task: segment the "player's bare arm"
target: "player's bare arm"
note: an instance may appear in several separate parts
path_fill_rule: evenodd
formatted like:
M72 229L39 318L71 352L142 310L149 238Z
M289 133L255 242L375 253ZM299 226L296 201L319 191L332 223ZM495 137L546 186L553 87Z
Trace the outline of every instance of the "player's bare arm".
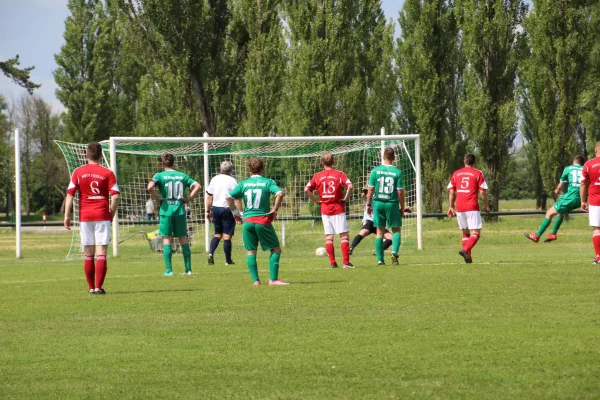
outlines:
M559 182L559 183L555 189L554 192L555 195L562 193L563 187L564 187L566 183L564 182Z
M588 205L587 201L588 195L588 189L587 182L582 182L580 185L580 193L581 207L582 211L587 212L588 212Z
M454 189L449 189L449 208L447 214L449 218L452 218L455 214L455 213L456 193Z
M405 202L405 198L404 189L397 189L397 192L400 206L401 214L403 216L406 210Z
M234 199L228 195L227 199L226 199L229 207L232 212L237 224L241 224L242 220L242 209L243 211L242 201L239 199Z
M205 212L207 221L211 221L212 217L211 215L211 211L213 200L213 195L207 192L206 205Z
M64 225L67 230L71 230L71 224L70 215L73 204L73 196L68 194L67 195L66 197L65 208Z
M305 192L311 201L312 201L316 204L320 205L321 204L321 200L317 197L314 195L314 191L308 186L307 185L304 189Z
M191 187L193 189L188 197L183 199L184 203L187 203L194 199L200 191L201 190L201 186L198 182L194 182Z
M347 203L354 188L354 187L352 183L349 183L346 187L346 192L344 197L342 200L342 202Z
M375 187L370 186L368 189L367 196L367 202L366 200L367 206L367 213L368 215L372 215L373 214L372 201L373 196L375 188Z
M283 192L278 192L276 195L275 203L274 203L273 207L267 215L271 217L273 220L276 219L278 210L279 209L281 205L283 200L284 194Z
M150 181L147 187L147 191L148 191L152 199L160 203L160 197L155 187L155 183L154 181Z
M490 207L489 207L487 191L486 189L481 189L480 192L482 199L484 203L485 207L486 216L489 216L490 214Z
M117 213L120 200L120 195L118 194L113 194L111 197L110 208L110 212L113 219Z

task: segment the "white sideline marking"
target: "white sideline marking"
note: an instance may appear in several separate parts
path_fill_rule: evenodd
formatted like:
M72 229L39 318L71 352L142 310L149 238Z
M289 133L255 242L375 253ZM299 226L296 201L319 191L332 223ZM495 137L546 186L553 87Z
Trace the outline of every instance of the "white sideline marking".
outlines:
M56 278L37 280L28 280L0 281L0 284L28 284L76 280L82 280L84 277L66 277L64 278ZM399 268L406 267L448 266L461 265L466 266L467 264L463 262L453 262L449 263L424 263L400 264ZM470 267L474 267L480 265L501 265L524 264L540 264L539 261L501 261L497 262L484 262L471 264ZM124 279L146 277L153 277L164 278L161 274L157 273L151 274L119 275L111 276L107 276L107 279ZM210 271L203 271L200 273L195 272L193 275L207 275L224 274L247 273L247 270L238 270ZM315 271L322 272L329 271L332 269L328 267L326 268L301 268L285 269L285 271ZM554 260L551 264L571 264L579 262L585 262L585 260L567 261L562 261ZM375 266L363 267L364 269L371 268L375 269L384 267L373 265ZM144 264L148 262L131 262L127 264ZM268 271L268 267L264 269L259 269L259 271ZM591 257L589 260L591 266ZM56 260L60 262L65 260ZM360 269L359 265L357 268Z

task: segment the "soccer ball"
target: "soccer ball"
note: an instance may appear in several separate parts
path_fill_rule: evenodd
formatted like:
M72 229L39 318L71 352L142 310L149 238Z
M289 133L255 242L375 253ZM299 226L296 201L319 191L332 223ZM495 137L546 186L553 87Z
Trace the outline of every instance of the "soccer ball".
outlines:
M327 250L325 248L321 247L316 249L315 254L317 256L326 256L327 254Z

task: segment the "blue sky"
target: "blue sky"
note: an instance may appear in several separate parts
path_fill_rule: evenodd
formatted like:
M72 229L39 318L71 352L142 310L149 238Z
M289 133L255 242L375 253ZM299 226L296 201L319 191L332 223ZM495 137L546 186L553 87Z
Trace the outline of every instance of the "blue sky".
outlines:
M50 103L55 111L61 111L65 109L55 97L56 86L51 72L56 68L53 54L58 53L63 42L64 21L68 15L67 0L0 0L0 59L5 60L19 54L22 66L36 66L31 76L33 81L43 86L35 92ZM0 74L0 93L6 96L8 100L19 98L25 91ZM382 4L387 17L392 17L396 20L404 0L382 0Z

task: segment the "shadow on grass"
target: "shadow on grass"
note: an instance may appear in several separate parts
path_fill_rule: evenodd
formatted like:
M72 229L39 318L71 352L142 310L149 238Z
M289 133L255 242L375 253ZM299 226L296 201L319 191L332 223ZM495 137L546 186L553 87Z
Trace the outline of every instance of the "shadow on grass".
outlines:
M109 295L117 295L132 294L153 293L159 293L180 292L189 292L200 291L203 289L162 289L158 290L147 290L133 291L115 292L111 291Z
M333 283L337 284L346 282L347 281L339 280L336 280L332 281L314 281L296 282L298 281L289 282L293 285L307 285L324 284L328 284Z

